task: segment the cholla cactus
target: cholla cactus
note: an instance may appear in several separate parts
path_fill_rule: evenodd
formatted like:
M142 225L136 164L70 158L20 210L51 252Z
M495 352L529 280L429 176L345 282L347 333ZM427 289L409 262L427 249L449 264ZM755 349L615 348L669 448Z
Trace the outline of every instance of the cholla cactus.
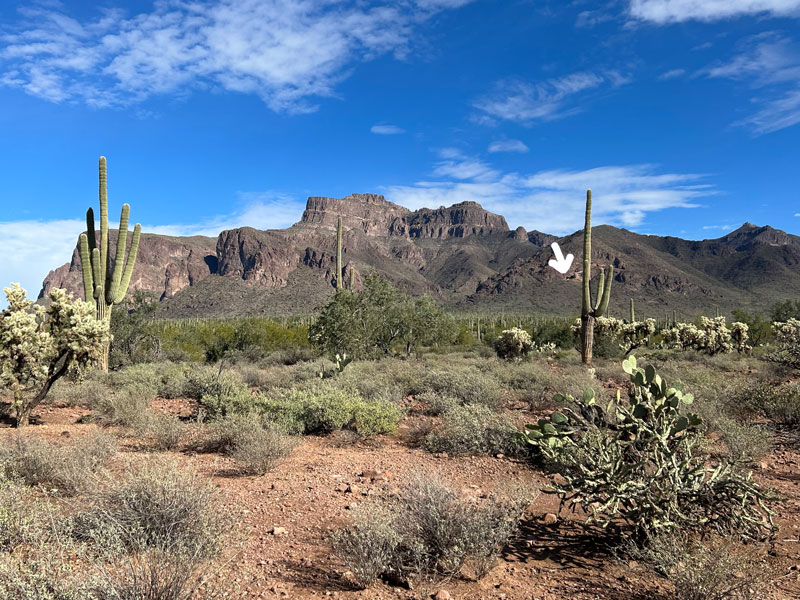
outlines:
M791 318L785 322L774 322L772 326L778 345L778 349L766 357L770 360L800 369L800 320Z
M50 295L50 304L48 308L33 303L18 283L4 289L9 307L0 313L0 385L12 393L12 407L20 427L27 425L32 410L44 400L54 383L72 368L85 366L101 357L103 348L109 338L108 323L95 317L95 308L92 304L73 299L62 289L54 289Z
M500 335L495 342L495 349L499 358L514 361L519 361L524 359L533 349L533 344L530 336L526 330L515 327L511 329L502 331Z
M741 353L748 353L752 348L748 344L748 325L738 322L732 323L730 329L726 326L725 317L717 317L713 318L701 317L699 327L690 323L678 323L673 327L662 332L664 342L669 346L681 349L685 351L691 349L712 355L737 351Z
M649 318L642 322L628 322L612 317L597 317L594 322L594 337L614 339L626 355L635 349L648 344L651 336L656 332L656 319ZM571 327L573 334L577 336L581 330L581 322L578 318Z

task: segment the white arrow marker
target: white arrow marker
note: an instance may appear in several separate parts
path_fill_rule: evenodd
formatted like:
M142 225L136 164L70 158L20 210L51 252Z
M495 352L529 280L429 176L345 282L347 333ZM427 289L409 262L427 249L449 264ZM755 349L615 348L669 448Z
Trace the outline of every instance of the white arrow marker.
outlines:
M574 258L573 254L568 254L565 259L557 242L552 242L551 247L555 255L555 259L550 259L547 264L562 274L565 274L570 268Z

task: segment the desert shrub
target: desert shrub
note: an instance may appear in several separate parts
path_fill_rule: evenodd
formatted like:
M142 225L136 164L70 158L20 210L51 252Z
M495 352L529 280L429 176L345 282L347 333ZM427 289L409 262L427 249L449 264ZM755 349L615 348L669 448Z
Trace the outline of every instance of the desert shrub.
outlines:
M486 574L516 528L520 518L530 499L528 495L506 498L489 497L483 504L466 499L434 476L418 475L412 479L396 500L357 511L352 525L333 534L334 550L355 574L360 585L367 586L382 574L405 578L412 576L430 578L455 576L468 566L478 579Z
M628 550L632 557L646 564L672 583L676 600L747 600L762 596L771 578L770 568L764 555L751 545L745 546L731 539L721 538L694 539L684 534L673 533L668 535L664 534L652 537L644 547L629 545Z
M156 397L152 386L137 383L131 384L98 397L91 406L92 411L91 420L106 426L116 426L130 428L140 427L152 401Z
M641 370L634 356L622 363L631 380L628 402L617 401L609 411L596 402L593 392L588 390L582 399L567 398L565 409L526 427L525 437L540 456L554 465L564 479L552 486L562 501L587 512L587 521L606 526L617 520L626 521L640 536L678 528L691 531L711 528L723 533L734 531L744 537L759 538L772 530L771 514L764 504L770 497L751 478L750 474L740 472L732 461L710 466L696 448L703 438L702 421L697 415L684 412L694 397L667 385L651 365Z
M107 555L134 553L152 549L202 559L212 558L221 551L226 523L225 515L220 511L214 488L191 471L182 470L173 462L165 460L151 460L131 467L122 479L108 481L107 485L96 492L90 507L73 519L69 525L74 538L90 542Z
M530 335L526 330L515 327L511 329L502 331L494 342L494 347L497 354L498 358L511 361L519 361L527 358L533 348L533 344Z
M60 400L66 404L74 406L86 406L90 407L100 401L102 398L111 393L111 391L105 380L95 376L91 376L75 382L71 382L61 379L53 386L51 394L54 399Z
M203 451L218 452L231 456L246 474L262 475L270 470L290 453L293 445L288 437L276 429L263 426L259 415L231 415L211 424L205 437L200 444Z
M561 349L569 349L573 347L573 337L570 320L565 319L555 320L555 319L533 323L531 335L532 339L539 345L552 344Z
M393 431L404 412L396 405L378 400L368 401L350 391L329 387L316 386L312 388L283 390L261 399L257 404L257 409L266 420L291 433L326 434L339 429L350 428L363 435L375 435Z
M697 409L707 429L716 432L726 448L728 457L733 461L748 463L757 460L766 454L770 450L772 436L766 427L736 418L728 414L723 405L717 402L698 403Z
M26 437L18 436L9 444L0 449L0 471L8 478L17 478L30 486L42 486L53 492L67 496L73 496L87 491L95 480L95 476L109 458L116 450L116 441L111 437L104 434L95 434L68 446L57 445L35 436Z
M29 553L24 560L14 554L0 555L0 598L7 600L105 600L92 595L90 591L82 584L71 567L62 560L62 556L55 552L34 554Z
M251 411L253 406L253 395L237 372L208 368L198 369L190 374L187 389L190 397L199 399L201 405L210 418L217 418L233 413L243 413Z
M792 427L797 426L800 422L800 386L795 384L773 387L770 394L766 396L764 403L764 410L767 416L776 423L783 426Z
M0 475L0 551L8 552L23 544L40 537L39 533L43 527L40 517L39 502L33 498L30 492L23 484Z
M145 414L139 425L138 433L150 437L156 450L167 451L172 450L178 447L186 434L187 428L185 424L175 415L169 415L150 411Z
M461 406L461 402L459 399L443 395L439 393L429 391L417 395L415 399L422 404L426 413L434 416L438 416L443 414L455 407Z
M484 404L490 406L499 405L501 393L500 384L496 377L488 373L481 372L471 368L450 368L448 369L433 369L424 376L422 383L422 391L430 391L458 399L464 404Z
M446 452L451 455L484 454L493 455L499 453L510 455L518 454L524 448L518 438L519 430L507 416L482 405L465 405L452 407L443 414L440 424L425 438L424 447L431 452Z
M398 567L395 563L397 556L397 550L402 538L394 526L396 516L384 506L368 504L358 506L353 513L353 524L335 532L332 538L332 544L334 552L352 573L357 584L363 588L367 588L385 573L398 571Z

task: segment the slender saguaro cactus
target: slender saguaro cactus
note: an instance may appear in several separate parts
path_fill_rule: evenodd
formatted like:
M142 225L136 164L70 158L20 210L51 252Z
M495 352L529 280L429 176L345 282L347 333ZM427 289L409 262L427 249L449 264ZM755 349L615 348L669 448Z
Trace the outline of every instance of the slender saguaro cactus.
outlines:
M630 317L629 322L634 324L635 320L635 316L634 299L630 297Z
M131 246L126 260L127 239L130 208L127 203L122 206L117 242L117 246L112 269L108 246L109 242L107 183L107 166L105 157L99 157L99 168L100 236L98 247L93 208L89 208L86 214L87 232L80 235L79 247L84 285L85 301L95 304L97 318L110 322L112 309L115 304L120 304L125 298L131 279L138 251L141 231L141 225L137 223L134 229ZM100 366L104 371L108 371L108 359L110 342L107 342L102 352Z
M349 289L352 290L354 289L354 268L352 264L352 262L350 266L349 277Z
M581 334L582 344L581 348L582 362L587 365L591 365L592 359L593 335L595 318L604 316L608 307L610 296L611 283L613 276L613 266L609 265L608 274L601 268L598 284L595 305L592 304L590 285L591 273L591 219L592 193L589 188L586 197L583 258L583 294L581 318Z
M339 215L337 223L337 235L336 258L336 274L335 279L336 285L336 289L343 289L343 279L342 256L342 219Z

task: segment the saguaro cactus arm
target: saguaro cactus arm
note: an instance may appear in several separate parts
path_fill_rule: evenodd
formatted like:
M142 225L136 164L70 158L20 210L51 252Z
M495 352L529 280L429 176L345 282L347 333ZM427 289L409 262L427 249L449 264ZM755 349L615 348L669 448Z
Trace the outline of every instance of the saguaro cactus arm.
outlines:
M610 299L610 294L611 284L613 277L613 266L609 265L607 277L601 269L601 274L598 286L598 303L595 308L594 313L596 317L604 316L607 310Z
M336 289L343 289L342 249L342 219L339 215L337 222L337 236L336 259Z
M134 228L131 247L125 267L123 278L114 299L114 303L118 304L122 302L127 292L131 279L138 253L141 231L141 224L136 224Z
M119 226L117 244L113 269L113 274L110 288L107 291L107 302L110 304L115 302L121 282L124 265L125 252L127 248L127 234L130 208L127 203L122 206Z
M85 298L87 302L94 298L94 282L90 252L89 237L85 233L80 235L79 242L79 251L80 255L83 281Z

